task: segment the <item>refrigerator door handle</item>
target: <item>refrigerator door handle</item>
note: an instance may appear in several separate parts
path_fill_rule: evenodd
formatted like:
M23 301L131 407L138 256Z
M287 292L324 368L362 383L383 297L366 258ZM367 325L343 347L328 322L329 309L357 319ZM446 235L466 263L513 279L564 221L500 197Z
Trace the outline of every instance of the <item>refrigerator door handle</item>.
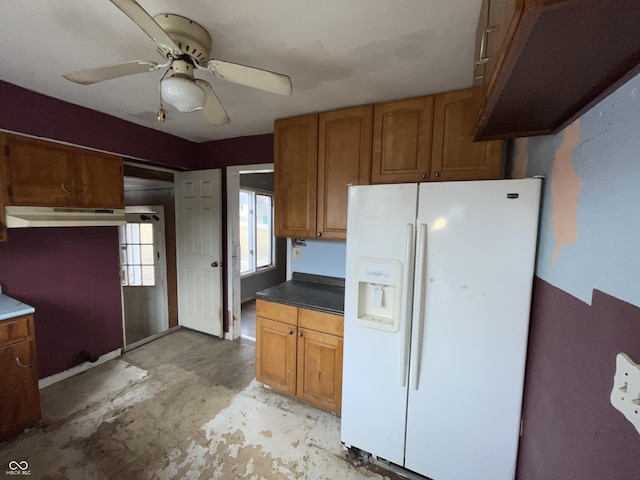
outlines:
M414 239L414 224L407 224L406 229L406 236L403 285L404 293L402 300L403 303L402 308L403 316L401 324L401 350L399 370L399 383L401 387L406 387L407 383L409 359L409 346L410 338L412 299L412 293L413 287L412 283L413 277L414 253L415 244Z
M416 265L417 269L415 277L416 281L415 289L412 322L411 365L411 388L418 391L418 382L420 370L423 322L422 320L424 312L424 277L426 273L426 256L427 234L427 224L420 224L418 235L418 244L416 256Z

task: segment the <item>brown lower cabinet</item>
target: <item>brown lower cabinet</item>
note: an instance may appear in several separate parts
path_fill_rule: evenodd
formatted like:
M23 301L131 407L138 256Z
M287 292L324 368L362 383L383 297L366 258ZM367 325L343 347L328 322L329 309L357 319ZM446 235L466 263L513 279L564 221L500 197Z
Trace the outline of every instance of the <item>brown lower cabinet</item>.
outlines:
M36 361L33 315L27 315L0 321L0 369L3 375L3 379L0 383L0 441L20 433L36 424L41 415L40 402Z
M260 300L256 300L256 379L274 389L336 413L341 412L343 340L343 317L316 311Z

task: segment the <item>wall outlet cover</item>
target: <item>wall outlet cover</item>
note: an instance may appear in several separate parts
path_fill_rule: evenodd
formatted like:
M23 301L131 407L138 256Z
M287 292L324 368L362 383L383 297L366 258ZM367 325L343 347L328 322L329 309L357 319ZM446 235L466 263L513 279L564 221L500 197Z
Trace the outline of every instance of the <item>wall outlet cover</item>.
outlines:
M625 416L634 426L640 434L640 366L634 362L624 353L619 353L616 357L616 371L614 377L614 383L610 398L611 404Z

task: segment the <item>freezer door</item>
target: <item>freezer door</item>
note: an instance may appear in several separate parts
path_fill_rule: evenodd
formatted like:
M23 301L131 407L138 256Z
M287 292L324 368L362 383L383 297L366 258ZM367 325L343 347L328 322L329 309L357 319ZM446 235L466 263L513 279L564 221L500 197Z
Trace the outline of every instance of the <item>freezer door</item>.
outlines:
M415 268L423 273L423 289L415 292L414 313L422 305L422 313L414 324L408 406L405 467L436 480L465 480L472 479L511 480L514 476L520 424L520 418L540 197L541 179L474 182L450 182L421 184L419 193L418 226L425 233L418 241L425 249L424 263Z
M356 447L398 464L403 464L407 392L411 297L413 269L414 228L417 202L417 184L355 186L349 188L346 252L345 306L343 373L343 393L341 423L341 439L347 445ZM388 302L400 302L396 319L396 305ZM402 290L396 295L398 286Z

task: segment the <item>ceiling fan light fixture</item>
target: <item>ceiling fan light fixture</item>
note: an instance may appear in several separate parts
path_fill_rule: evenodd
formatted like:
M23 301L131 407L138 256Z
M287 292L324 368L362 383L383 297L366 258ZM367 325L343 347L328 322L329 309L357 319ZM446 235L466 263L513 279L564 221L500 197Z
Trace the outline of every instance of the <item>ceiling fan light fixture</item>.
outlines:
M190 112L204 108L206 100L206 92L189 77L179 74L175 74L170 77L166 78L161 81L161 94L164 101L174 107L181 112Z

